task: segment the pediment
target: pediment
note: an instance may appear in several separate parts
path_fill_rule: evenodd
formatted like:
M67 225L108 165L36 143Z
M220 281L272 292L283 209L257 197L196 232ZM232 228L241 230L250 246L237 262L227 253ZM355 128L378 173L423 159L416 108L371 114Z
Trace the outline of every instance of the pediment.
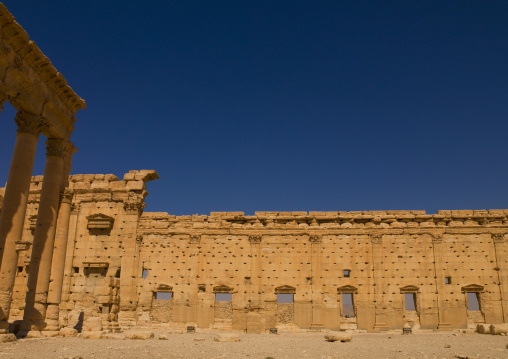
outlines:
M157 292L173 292L173 287L167 284L158 284L155 289L154 291Z
M231 293L233 292L233 288L229 287L225 285L218 285L213 288L213 292L216 293Z
M408 286L401 287L400 290L401 292L406 293L419 292L419 288L418 286L410 285L406 285Z
M342 286L336 289L340 293L357 293L358 291L356 287L349 285L344 285L346 286Z
M114 222L114 218L101 213L98 213L87 216L88 223L87 228L90 229L105 229L110 230L112 227Z
M296 292L296 288L288 285L285 285L275 288L275 293L278 294L293 294Z
M461 288L462 292L483 292L484 288L483 286L475 284L469 284L471 285L464 286Z

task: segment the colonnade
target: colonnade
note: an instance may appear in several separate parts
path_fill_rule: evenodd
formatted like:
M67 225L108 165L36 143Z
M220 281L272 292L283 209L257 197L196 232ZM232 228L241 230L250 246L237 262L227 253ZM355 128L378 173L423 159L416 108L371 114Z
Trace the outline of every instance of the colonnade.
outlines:
M31 332L45 330L58 330L58 306L62 292L63 274L72 194L67 188L72 159L76 149L68 139L52 137L48 121L42 116L22 111L16 113L17 134L0 217L0 333L8 332L9 325L8 321L18 261L17 243L21 241L37 145L40 135L43 134L48 138L46 142L46 161L30 261L24 315L18 335L27 335Z

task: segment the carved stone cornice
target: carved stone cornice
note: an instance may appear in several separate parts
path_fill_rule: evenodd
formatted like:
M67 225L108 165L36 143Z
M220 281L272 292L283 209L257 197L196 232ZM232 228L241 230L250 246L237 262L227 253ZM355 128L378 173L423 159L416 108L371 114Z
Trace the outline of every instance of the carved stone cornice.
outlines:
M370 235L371 243L374 244L380 244L382 243L383 235L381 234L373 234L375 235Z
M189 243L194 244L199 244L201 239L201 235L190 235L189 238Z
M317 244L322 243L322 236L320 235L310 235L309 238L310 243Z
M251 244L257 244L261 243L262 236L260 235L250 235L248 239Z
M42 131L48 127L47 123L41 116L22 111L20 111L16 114L15 119L16 125L18 126L17 133L31 134L38 137L42 132Z
M494 242L504 242L504 233L492 233L491 236Z
M68 154L71 148L72 144L68 141L63 139L57 138L49 138L46 142L46 156L56 157L64 159Z

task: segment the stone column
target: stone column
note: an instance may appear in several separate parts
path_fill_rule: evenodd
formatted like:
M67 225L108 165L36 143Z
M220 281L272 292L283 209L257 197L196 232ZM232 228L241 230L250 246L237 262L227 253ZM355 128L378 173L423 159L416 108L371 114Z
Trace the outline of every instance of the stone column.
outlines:
M322 293L321 282L321 278L322 244L322 237L319 235L312 235L308 238L311 244L311 277L312 285L311 283L312 299L312 318L311 329L319 330L323 328L323 322L321 316Z
M59 209L56 227L55 240L51 274L51 279L49 287L48 300L47 299L48 305L46 317L47 326L45 329L54 331L59 330L59 304L61 300L65 264L65 260L67 249L69 226L73 194L70 191L66 190L61 195L60 207Z
M434 262L434 272L436 291L436 297L438 312L438 330L451 330L452 328L451 324L448 320L447 315L448 310L447 305L443 300L443 296L445 296L444 277L444 265L445 261L443 259L444 252L441 234L432 234L432 243Z
M375 320L373 330L376 331L386 330L387 328L383 294L382 290L383 286L382 283L384 280L382 275L383 273L382 265L383 261L383 250L382 241L383 235L375 235L371 236L372 250L373 278L374 285L375 307Z
M15 119L18 128L12 160L7 182L2 210L0 216L0 331L5 331L8 327L8 320L18 258L18 254L15 249L16 243L21 240L22 233L25 217L28 196L38 140L40 134L46 125L41 117L24 112L18 112Z
M33 243L28 279L23 322L20 328L20 335L25 336L31 331L39 331L44 329L46 325L45 321L50 277L54 246L54 242L60 195L60 190L63 183L64 169L64 158L70 147L69 142L63 139L51 138L47 141L46 163L41 191L39 207Z

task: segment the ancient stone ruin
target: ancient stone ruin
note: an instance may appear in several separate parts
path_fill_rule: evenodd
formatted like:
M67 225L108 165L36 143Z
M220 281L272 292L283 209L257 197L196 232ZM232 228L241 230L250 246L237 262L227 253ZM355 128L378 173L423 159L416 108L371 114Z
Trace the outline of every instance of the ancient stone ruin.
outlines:
M19 111L16 117L18 132L7 186L0 190L0 333L15 332L22 336L53 335L73 335L73 331L94 332L107 331L116 332L135 327L171 327L183 330L208 329L236 330L251 333L321 329L377 331L407 327L427 329L449 329L473 327L483 323L508 323L508 210L456 210L427 214L423 211L310 212L257 212L253 216L240 212L213 212L209 215L176 216L161 212L143 212L147 183L159 177L153 170L129 171L121 180L113 174L69 175L72 155L76 150L69 140L77 110L85 108L85 102L77 96L4 7L0 3L0 101L8 101ZM42 132L48 139L45 175L31 177L38 138Z

